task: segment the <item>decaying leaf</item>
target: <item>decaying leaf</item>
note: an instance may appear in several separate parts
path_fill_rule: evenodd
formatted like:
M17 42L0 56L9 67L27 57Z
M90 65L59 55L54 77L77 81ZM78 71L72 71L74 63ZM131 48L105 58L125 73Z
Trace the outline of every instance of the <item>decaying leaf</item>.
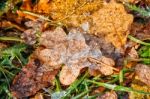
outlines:
M49 17L53 20L59 23L67 24L67 26L79 26L86 20L90 20L89 16L92 12L97 10L102 7L103 3L103 0L40 0L34 5L35 4L31 4L31 0L24 0L23 4L21 8L23 10L31 11L33 13L37 13L42 14ZM32 20L38 19L37 18L37 17L26 14L21 11L18 11L19 16L22 17L28 18Z
M35 57L37 56L32 56L28 64L24 67L23 68L21 72L16 76L11 87L11 89L13 96L18 97L16 98L20 98L27 97L33 95L38 91L43 88L48 86L51 85L53 80L54 80L55 76L58 72L58 69L53 70L49 69L45 69L46 66Z
M98 49L93 49L91 46L91 48L86 44L84 36L78 31L76 30L72 30L67 36L66 33L61 28L57 28L53 31L48 31L43 33L40 40L41 44L42 45L46 47L46 49L41 50L38 52L39 56L38 55L39 59L48 64L51 66L56 67L62 65L60 64L64 64L67 65L63 67L61 73L60 80L62 84L67 85L71 84L79 75L81 69L85 67L92 66L94 66L95 65L88 61L88 57L98 58L101 57L101 51ZM67 78L66 75L67 75L73 77L71 80L68 76Z
M91 69L99 70L101 73L102 74L107 75L111 75L113 72L113 68L114 70L113 65L114 67L115 63L111 58L108 58L103 56L98 60L94 60L96 59L89 58L90 61L95 63L98 65L94 68Z
M129 52L128 55L129 57L135 59L139 58L138 52L136 51L135 47L132 47Z
M150 92L150 87L145 85L142 83L138 81L137 80L135 84L134 81L131 85L132 88L136 90L141 90L145 92ZM136 92L132 92L130 93L129 94L129 99L149 99L150 97L150 95L142 94L140 94Z
M117 96L117 94L113 91L109 92L107 92L101 96L100 96L95 99L118 99Z
M22 37L26 43L26 44L33 45L39 42L39 40L40 34L41 34L44 27L43 27L45 23L45 22L41 20L37 20L35 21L31 21L25 22L25 25L30 29L25 30L22 35Z
M23 0L23 3L21 7L20 8L21 10L32 11L33 5L32 6L32 1L30 0ZM19 10L17 12L19 17L23 18L32 19L30 20L35 20L38 19L34 16L26 14Z
M150 38L150 34L149 31L150 33L150 28L149 28L150 26L150 22L146 23L146 25L140 23L134 22L131 26L131 31L130 31L132 34L133 35L137 38L141 40L145 40Z
M75 81L80 74L80 70L83 68L76 66L72 67L75 69L71 69L73 68L67 66L63 66L62 70L61 70L59 78L61 83L64 85L69 85ZM73 73L73 71L74 71L74 72Z
M142 0L116 0L118 1L128 3L137 3Z
M91 48L96 49L100 49L103 55L104 56L110 58L111 58L115 61L115 65L118 66L119 66L123 65L123 61L124 57L123 57L125 53L123 52L121 52L114 47L114 45L113 45L109 42L103 37L97 37L92 35L86 34L84 35L87 45L89 45Z
M138 64L137 65L135 69L137 75L139 79L139 80L143 82L149 86L150 86L150 67L148 65Z
M2 43L0 43L0 50L2 50L2 49L7 47L8 46Z
M29 99L44 99L43 94L42 93L38 93L33 97Z
M107 39L106 40L111 42L116 48L120 48L124 46L126 42L127 37L129 33L129 28L131 24L133 21L133 16L129 14L127 14L125 10L123 5L121 4L116 3L113 1L109 3L107 3L103 8L102 7L99 11L94 13L92 17L93 17L93 26L91 28L91 33L92 33L99 36L103 36Z
M114 69L113 67L115 63L114 62L111 58L102 57L102 54L99 48L96 43L91 43L89 46L86 42L84 35L79 31L75 29L71 30L68 35L64 32L62 28L58 27L54 30L48 31L43 32L39 41L40 45L34 52L28 64L23 68L21 73L18 74L15 79L12 85L12 91L13 95L20 98L20 97L24 97L32 95L42 88L45 87L49 86L52 81L60 68L63 65L62 69L60 73L60 82L65 85L69 85L74 82L79 75L82 68L88 67L90 69L94 69L99 71L104 75L108 75L112 74ZM92 60L88 60L91 58L97 61L96 62Z

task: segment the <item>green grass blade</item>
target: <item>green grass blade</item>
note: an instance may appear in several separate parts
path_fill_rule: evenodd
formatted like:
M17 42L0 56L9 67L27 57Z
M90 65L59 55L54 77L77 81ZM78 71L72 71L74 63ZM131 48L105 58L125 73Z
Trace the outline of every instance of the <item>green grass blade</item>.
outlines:
M0 41L13 41L20 42L24 42L22 39L14 37L6 37L2 36L4 37L0 37Z
M117 91L130 92L138 92L136 93L146 94L150 95L150 92L146 92L139 90L135 90L131 88L122 86L109 84L100 82L93 81L91 80L87 80L87 81L97 85L100 86L113 90Z
M128 35L128 38L133 41L140 44L148 46L150 46L150 43L147 43L140 40L130 35Z

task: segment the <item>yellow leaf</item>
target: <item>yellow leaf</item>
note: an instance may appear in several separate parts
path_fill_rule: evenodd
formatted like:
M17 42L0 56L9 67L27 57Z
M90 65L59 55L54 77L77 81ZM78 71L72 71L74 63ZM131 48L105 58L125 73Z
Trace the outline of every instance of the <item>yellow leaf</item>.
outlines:
M129 33L129 28L131 24L133 21L133 16L129 14L127 14L125 10L123 5L115 2L113 1L109 2L111 3L106 3L100 10L94 13L92 17L93 19L93 27L92 25L91 30L90 32L96 35L100 36L104 36L106 40L110 42L117 48L121 48L126 42L127 36Z

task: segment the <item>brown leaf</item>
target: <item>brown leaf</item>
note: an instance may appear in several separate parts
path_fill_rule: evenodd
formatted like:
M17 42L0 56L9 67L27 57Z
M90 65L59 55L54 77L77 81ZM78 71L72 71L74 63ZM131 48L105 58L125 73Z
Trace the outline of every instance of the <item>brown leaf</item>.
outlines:
M98 60L90 58L88 59L92 62L97 63L97 66L93 69L98 70L102 73L100 74L106 75L110 75L114 72L112 71L115 70L119 71L113 67L115 64L115 62L110 58L108 58L104 56L103 56Z
M100 96L95 99L117 99L118 96L117 95L114 91L110 91L112 92L107 92L101 96Z
M42 93L38 93L33 97L29 99L44 99L43 94Z
M45 87L47 87L52 84L53 79L54 81L55 76L58 72L58 70L57 69L53 70L43 68L46 67L43 65L46 65L42 63L36 58L35 57L37 56L34 56L34 58L32 57L29 62L25 67L23 67L22 71L15 77L13 82L11 86L11 91L13 95L14 96L18 98L21 98L30 96L35 94L36 92Z
M150 67L148 65L138 64L137 63L135 70L137 75L140 80L149 86L150 86Z
M149 29L150 25L150 22L146 23L145 25L140 23L134 22L131 27L131 31L129 31L133 34L132 35L141 40L145 40L150 38L150 27Z
M116 48L120 48L124 46L126 42L127 37L129 33L129 28L131 24L133 21L133 16L129 14L127 14L125 10L123 5L112 1L113 2L108 3L102 8L98 11L94 13L92 17L93 17L93 26L91 28L91 33L95 33L94 34L99 36L103 36L107 39L106 40L111 42Z
M64 85L69 85L75 81L80 74L80 70L83 68L76 66L74 66L72 70L72 67L67 66L63 66L62 70L61 70L59 78L61 83Z
M33 7L31 0L23 0L23 3L21 7L20 8L20 9L28 11L32 11L32 5ZM29 15L22 12L23 11L18 10L17 12L19 17L23 18L21 17L27 18L32 20L36 20L36 17L34 16Z

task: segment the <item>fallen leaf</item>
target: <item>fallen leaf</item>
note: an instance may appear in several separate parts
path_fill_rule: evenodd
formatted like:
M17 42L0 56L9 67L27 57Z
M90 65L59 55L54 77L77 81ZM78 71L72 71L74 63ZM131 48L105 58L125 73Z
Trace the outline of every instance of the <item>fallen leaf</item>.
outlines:
M46 65L42 63L36 58L35 57L37 56L34 56L34 58L30 59L29 63L24 67L23 68L21 72L15 77L13 82L11 86L11 91L14 97L15 96L17 98L21 98L30 96L35 94L36 92L45 87L47 87L52 84L52 82L54 79L56 74L58 73L58 69L52 70L43 68L46 67L43 65Z
M42 93L38 93L33 97L29 99L44 99L43 94Z
M103 36L105 37L107 41L111 42L115 47L120 49L120 48L124 46L126 42L128 34L129 34L129 28L131 24L133 21L133 16L129 14L127 14L125 10L123 5L115 2L113 1L109 2L111 3L106 3L100 10L96 12L92 15L93 21L93 26L91 26L91 30L90 32L94 34L99 36Z
M22 5L21 8L23 10L30 11L32 13L36 13L44 15L49 18L50 18L57 23L69 26L80 26L85 20L89 20L90 22L90 18L89 16L92 12L97 10L102 7L103 3L103 0L94 0L90 1L84 0L39 0L34 3L36 4L32 4L31 1L33 0L24 0ZM33 20L37 19L37 17L32 15L27 14L22 11L18 10L18 14L20 17L24 17Z
M144 24L134 22L131 26L131 30L130 31L132 35L141 40L145 40L150 38L150 32L149 34L150 31L150 27L149 29L150 25L150 22L146 23L146 25L142 25Z
M137 64L135 68L136 75L138 76L139 80L143 82L149 86L150 86L150 67L148 65L138 64Z
M63 66L61 71L60 74L59 78L61 83L64 85L69 85L73 83L77 78L80 74L80 70L83 68L76 66L72 67L75 69L71 69L73 68L68 66Z
M116 97L118 97L116 93L113 91L109 92L107 92L101 96L100 96L95 99L119 99Z
M23 3L21 7L20 8L21 10L32 11L32 7L33 9L32 5L33 7L32 2L31 0L23 0ZM26 14L19 10L18 9L17 13L19 17L23 18L32 19L30 20L35 20L38 19L34 16Z
M102 56L99 60L91 59L90 57L90 61L98 64L97 65L97 66L93 69L98 70L102 73L100 74L106 75L110 75L114 72L112 71L115 70L119 71L113 67L115 64L115 62L110 58L109 58Z
M150 87L149 87L145 85L139 81L137 80L138 81L134 81L131 85L132 88L136 90L140 90L146 92L150 92ZM150 97L150 95L142 94L135 92L130 92L129 95L129 99L149 99Z

